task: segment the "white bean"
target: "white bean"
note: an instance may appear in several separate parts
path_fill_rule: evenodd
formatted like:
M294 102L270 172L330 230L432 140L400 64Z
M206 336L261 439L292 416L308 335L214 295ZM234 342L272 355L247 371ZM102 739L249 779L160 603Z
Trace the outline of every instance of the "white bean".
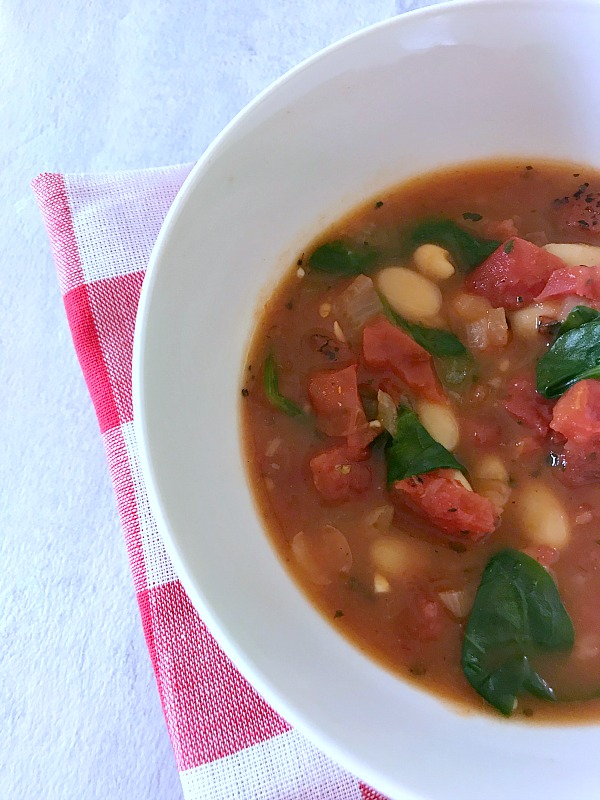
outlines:
M544 249L559 258L568 266L600 266L600 247L586 244L551 243L544 246Z
M509 483L509 476L505 465L499 456L495 454L489 453L481 458L475 465L471 471L474 476L486 480L497 480L505 483Z
M515 336L522 338L532 338L537 335L538 325L538 317L543 316L558 319L560 316L560 310L559 303L555 302L547 302L528 306L524 308L513 311L510 315L510 320L511 330Z
M451 407L443 404L426 401L420 401L417 405L417 414L422 424L430 435L447 449L452 451L458 446L460 435L459 425L455 415Z
M516 504L516 513L523 532L532 544L543 545L558 549L564 548L570 539L570 526L566 512L562 504L553 491L542 482L532 480L522 488L517 497Z
M379 272L375 278L376 285L392 308L396 312L411 322L426 322L440 313L442 305L442 296L438 287L429 280L416 272L404 267L387 267Z
M388 580L384 576L379 574L374 575L373 583L374 593L386 593L390 591L390 585Z
M404 541L399 539L388 537L380 537L373 542L370 549L370 554L371 560L375 568L380 572L388 576L397 576L402 574L410 563L410 552Z
M455 268L451 261L449 252L440 246L433 244L424 244L417 248L413 254L413 260L418 271L427 278L436 281L446 280L455 274Z
M473 492L473 489L467 478L465 476L460 470L451 470L452 475L451 476L454 480L458 481L461 485L469 491Z
M388 536L379 536L370 545L370 558L375 571L388 579L398 578L408 574L414 574L427 568L429 560L428 545L403 533L402 537Z

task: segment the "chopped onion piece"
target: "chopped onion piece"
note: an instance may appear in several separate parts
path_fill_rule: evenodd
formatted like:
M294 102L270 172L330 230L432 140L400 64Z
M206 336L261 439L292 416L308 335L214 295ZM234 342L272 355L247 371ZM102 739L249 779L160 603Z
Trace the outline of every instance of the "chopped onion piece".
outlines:
M380 299L374 288L373 281L365 275L359 275L346 289L336 303L336 307L345 324L344 332L350 337L360 331L369 320L383 312L383 307Z
M392 505L384 505L375 508L366 514L364 520L368 527L372 527L382 532L386 532L390 527L392 523L394 515L394 509Z
M489 346L505 346L508 341L508 327L504 307L491 309L487 312L488 334Z
M329 585L341 573L346 574L350 571L352 564L352 554L347 540L340 530L332 525L326 525L307 531L300 531L294 537L291 544L292 553L298 563L305 571L312 582L318 585Z
M463 619L468 616L471 606L471 602L465 591L455 591L449 590L438 593L441 601L456 619Z
M378 404L378 408L377 417L383 426L392 436L396 436L397 418L397 410L394 401L390 395L380 389L377 394Z
M466 335L468 348L482 350L493 346L497 347L506 345L508 341L508 327L504 308L498 308L494 309L489 309L484 316L472 321L466 325Z

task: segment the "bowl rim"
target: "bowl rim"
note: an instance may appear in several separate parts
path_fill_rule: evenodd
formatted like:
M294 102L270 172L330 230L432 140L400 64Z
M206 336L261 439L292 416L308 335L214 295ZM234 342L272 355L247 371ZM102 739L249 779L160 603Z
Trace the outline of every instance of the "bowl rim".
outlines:
M174 535L149 446L149 434L144 397L145 369L144 361L146 334L150 323L150 311L158 275L172 232L183 210L213 159L217 158L232 131L271 97L304 72L337 51L382 29L401 28L418 18L425 20L441 14L459 14L472 7L509 8L564 8L564 0L447 0L438 4L405 12L383 20L345 36L298 63L266 87L236 114L212 141L196 162L178 192L165 217L151 254L142 286L136 318L132 359L132 393L134 426L139 452L140 466L145 483L152 512L156 519L160 534L177 576L195 608L220 646L242 674L276 711L329 756L361 779L387 793L397 792L398 787L365 760L350 759L344 748L328 734L313 727L308 715L273 688L264 675L256 671L253 664L238 647L227 631L222 629L203 597L201 587L188 567L186 556ZM598 8L598 0L569 0L572 8ZM425 800L422 796L403 788L405 800ZM486 724L500 726L506 721L486 716Z

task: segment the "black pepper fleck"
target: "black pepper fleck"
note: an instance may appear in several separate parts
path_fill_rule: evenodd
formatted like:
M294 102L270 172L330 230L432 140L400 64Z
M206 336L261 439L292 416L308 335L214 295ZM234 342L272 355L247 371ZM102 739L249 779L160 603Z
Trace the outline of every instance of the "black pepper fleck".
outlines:
M249 395L249 391L247 388L243 388L241 391L242 396L244 397L248 397Z

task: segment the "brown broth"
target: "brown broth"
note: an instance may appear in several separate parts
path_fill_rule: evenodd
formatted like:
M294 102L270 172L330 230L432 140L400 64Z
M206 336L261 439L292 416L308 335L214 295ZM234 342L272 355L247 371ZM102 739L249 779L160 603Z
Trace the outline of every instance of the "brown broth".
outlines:
M545 656L540 670L564 696L587 697L600 692L600 627L596 610L600 605L600 486L566 486L558 470L547 464L549 446L529 448L531 436L505 411L502 391L511 377L533 367L550 340L539 334L526 346L514 335L505 346L476 353L477 379L474 387L451 394L451 403L461 425L461 440L455 455L469 470L483 451L498 453L509 471L511 491L500 526L481 544L456 548L421 520L397 510L390 530L382 532L366 522L370 511L389 505L382 454L371 457L372 483L368 491L340 504L324 501L314 487L309 466L310 458L325 447L326 438L309 419L292 419L269 405L263 390L263 365L268 352L276 352L281 393L309 411L307 387L310 374L350 363L351 355L334 334L334 314L323 315L353 279L332 277L310 270L307 257L321 243L341 238L368 244L384 253L386 263L399 263L399 228L431 215L444 215L480 235L494 223L512 219L520 236L538 243L571 241L597 243L591 232L567 230L559 224L553 200L574 193L584 181L600 190L600 174L576 164L500 162L467 165L423 176L372 199L308 245L268 301L257 324L245 368L241 406L244 460L265 529L292 575L330 623L360 649L396 673L441 696L472 709L495 712L472 690L462 673L460 655L466 621L445 613L440 636L428 642L411 635L411 610L420 592L463 591L473 598L486 563L492 555L507 546L531 552L533 546L520 525L515 497L527 481L542 480L566 507L572 536L550 568L575 627L575 647L571 654ZM313 530L330 523L344 533L352 553L351 575L335 575L328 585L316 585L293 557L291 542L299 531ZM596 720L600 715L600 699L552 703L522 694L513 718L566 722ZM370 553L374 540L383 537L404 542L408 561L401 577L387 576L390 592L373 592L374 570ZM469 417L482 425L492 422L501 429L500 444L483 446L465 434ZM464 279L458 273L442 285L447 323L459 335L450 306ZM483 216L481 221L464 220L465 211Z

